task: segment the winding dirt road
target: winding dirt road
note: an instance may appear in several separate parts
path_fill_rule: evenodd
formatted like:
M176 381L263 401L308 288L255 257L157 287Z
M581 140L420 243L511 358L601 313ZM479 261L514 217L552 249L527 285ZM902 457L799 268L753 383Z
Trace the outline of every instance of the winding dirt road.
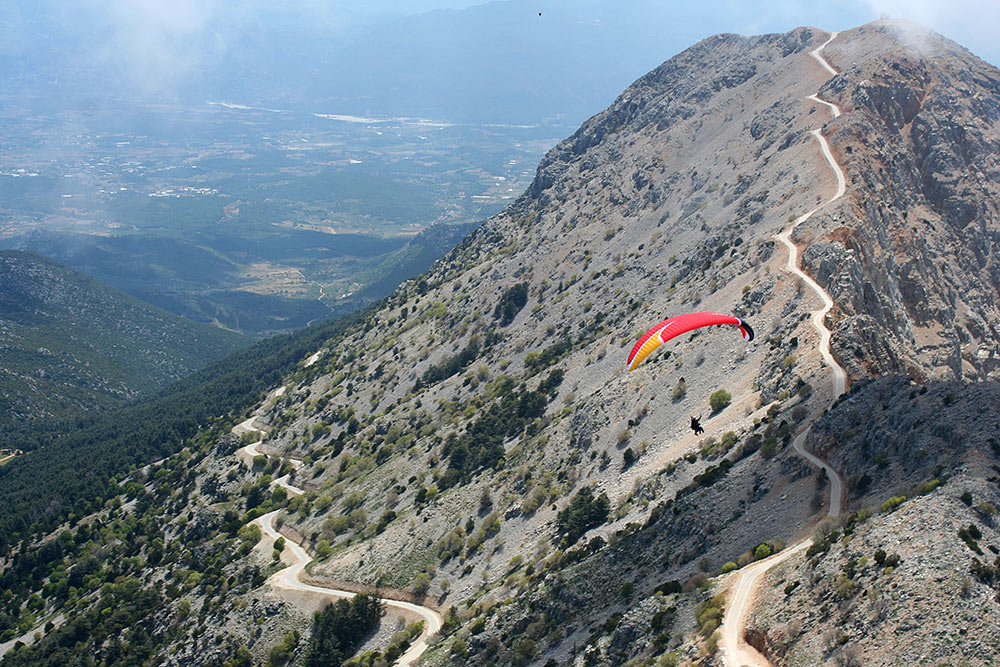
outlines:
M763 574L772 568L807 549L812 540L805 539L768 558L743 568L734 574L730 582L730 598L722 624L722 653L725 664L731 667L763 667L771 664L760 653L743 641L745 621L753 602L753 594ZM787 270L807 284L823 303L823 307L811 313L811 323L820 335L818 349L822 358L833 374L833 394L831 403L844 393L846 386L846 372L835 360L830 351L831 332L825 325L825 318L833 306L833 300L826 291L798 266L798 248L790 239L795 229L807 220L817 211L843 196L846 191L846 181L843 171L834 158L820 127L810 133L818 140L822 154L835 174L837 185L836 192L830 199L796 219L787 229L776 237L788 250ZM842 507L843 481L839 473L827 463L806 450L803 445L809 430L808 424L795 438L792 444L795 451L813 465L824 470L830 481L829 515L835 517L840 515ZM822 56L822 50L838 35L834 32L827 41L809 54L832 76L838 73ZM828 106L834 118L840 115L840 108L811 94L807 99Z
M302 546L286 537L285 548L281 558L289 566L274 574L267 582L276 589L324 595L332 599L352 598L356 593L304 583L299 579L301 574L313 559ZM421 635L397 661L396 665L407 667L416 663L428 647L428 638L440 630L443 620L440 614L429 608L407 602L383 598L386 608L410 618L417 617L424 621L424 628ZM253 521L267 538L273 541L281 537L274 524L280 509L261 516ZM271 486L279 486L285 489L290 496L301 495L303 490L289 484L290 475L285 475L272 481ZM252 460L254 456L265 454L259 449L260 443L256 442L242 448L238 454L242 460ZM233 432L238 434L250 432L264 433L261 429L254 427L252 417L233 428ZM301 465L300 461L288 459L296 471Z

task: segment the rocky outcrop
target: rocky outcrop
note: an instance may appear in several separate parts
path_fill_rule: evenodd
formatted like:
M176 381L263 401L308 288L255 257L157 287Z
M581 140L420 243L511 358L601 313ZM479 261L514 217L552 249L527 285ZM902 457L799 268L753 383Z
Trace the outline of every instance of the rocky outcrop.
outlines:
M846 522L821 526L814 544L805 557L778 568L760 588L758 610L749 621L749 633L771 647L769 655L788 664L830 663L868 665L916 664L932 661L990 664L1000 643L997 624L975 622L998 614L996 556L1000 543L996 514L1000 497L995 480L1000 451L999 383L940 382L920 386L901 376L859 383L813 426L808 445L833 461L850 481Z
M879 22L840 34L828 49L830 60L844 71L825 86L820 95L839 103L845 114L829 125L828 134L848 173L850 201L822 216L829 244L812 243L803 260L830 291L839 310L835 348L854 374L906 373L915 378L988 379L1000 374L1000 297L1000 263L996 250L1000 235L1000 167L994 156L1000 151L1000 72L956 45L918 26L895 22Z

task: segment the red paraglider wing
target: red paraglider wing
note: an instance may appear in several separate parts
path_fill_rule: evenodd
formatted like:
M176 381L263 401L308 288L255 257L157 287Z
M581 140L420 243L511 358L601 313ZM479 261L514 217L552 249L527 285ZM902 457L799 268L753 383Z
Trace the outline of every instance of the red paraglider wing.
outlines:
M679 335L698 328L716 325L732 325L738 327L744 339L748 341L753 339L753 330L747 323L737 317L711 312L699 312L675 316L661 322L654 326L639 339L628 356L627 367L629 371L633 370L653 351L665 342Z

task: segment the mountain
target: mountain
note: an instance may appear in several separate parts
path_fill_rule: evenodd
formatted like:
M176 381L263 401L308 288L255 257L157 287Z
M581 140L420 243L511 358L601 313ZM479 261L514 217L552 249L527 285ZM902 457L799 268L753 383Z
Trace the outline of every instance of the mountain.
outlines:
M471 230L471 224L433 225L409 238L382 238L360 234L329 234L305 230L276 231L258 239L231 237L201 233L181 236L135 235L114 236L37 231L0 241L0 247L11 244L46 255L159 308L195 321L209 323L256 338L301 328L315 322L349 313L391 293L401 281L425 270ZM254 264L263 266L272 261L284 274L296 274L296 263L318 274L337 273L339 269L322 263L340 257L351 266L339 271L360 285L350 294L330 304L304 294L286 296L263 279L256 283L245 276ZM270 289L257 290L263 284Z
M322 616L309 623L316 597L300 597L271 564L301 562L290 541L317 557L304 576L312 586L377 593L440 610L443 619L422 664L721 664L739 660L745 640L778 664L895 664L933 660L987 664L995 653L998 569L996 425L997 166L1000 72L944 38L912 24L882 21L834 35L811 28L754 37L718 35L698 43L642 77L543 158L530 189L428 270L340 329L249 411L226 416L159 462L118 480L121 497L102 496L96 515L47 542L31 520L57 521L59 510L25 506L19 534L40 539L9 565L0 586L10 587L0 638L12 641L59 617L35 647L8 653L3 665L36 664L75 647L108 662L139 656L172 664L251 664L253 660L312 664L330 640ZM744 318L757 333L748 343L730 326L693 332L671 340L631 373L623 369L627 351L647 328L671 314L712 310ZM394 612L383 619L358 664L373 664L420 634ZM738 593L753 574L765 582L752 598ZM735 616L735 644L715 632ZM114 567L97 564L95 554L122 555ZM117 623L100 621L128 596ZM700 415L705 434L691 434L688 418ZM77 587L61 583L84 561ZM285 541L261 536L277 524ZM848 393L833 369L847 369Z
M4 370L1 425L74 415L104 409L151 393L248 344L244 336L180 318L138 300L36 253L23 251L0 251L0 343Z

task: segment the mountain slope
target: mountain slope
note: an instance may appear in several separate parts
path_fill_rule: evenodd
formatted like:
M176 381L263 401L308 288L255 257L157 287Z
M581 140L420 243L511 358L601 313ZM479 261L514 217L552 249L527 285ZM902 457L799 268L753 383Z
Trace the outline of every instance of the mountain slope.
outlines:
M156 477L184 476L187 492L164 510L177 555L202 548L238 550L217 532L256 538L239 524L276 509L284 536L314 553L310 580L325 586L405 589L444 612L443 628L423 664L673 664L715 654L713 634L726 604L722 576L818 531L817 547L790 557L759 597L768 605L751 623L751 639L774 659L857 661L851 642L869 642L868 664L892 664L893 628L909 628L911 600L971 578L964 590L984 601L997 581L996 565L978 557L994 541L988 434L992 421L975 417L996 403L991 378L997 233L993 147L1000 74L941 37L908 25L882 21L840 34L823 52L840 74L832 77L811 54L829 35L809 28L756 37L721 35L702 41L646 75L545 157L530 189L507 210L488 220L446 257L331 339L254 411L252 425L268 434L256 451L301 460L301 466L261 460L251 472L233 465L234 439L196 443L157 472L139 477L148 495L171 493ZM262 660L304 604L266 588L217 593L240 566L224 558L205 559L206 582L187 574L196 552L184 557L175 592L201 609L226 657L241 647ZM807 272L833 296L833 350L856 388L838 402L808 314L823 305L786 267L787 252L774 236L836 192L837 182L810 132L820 126L847 178L847 194L817 211L792 234ZM731 327L699 331L673 339L631 374L623 369L627 351L642 332L668 315L699 309L735 314L751 323L758 336L748 345ZM939 594L935 602L964 627L938 644L918 633L913 650L943 660L980 659L979 636L992 637L990 615L971 616L968 604ZM788 447L806 424L814 424L805 446L833 463L849 481L845 526L824 525L831 481ZM205 641L173 629L177 655L196 660ZM182 602L162 603L160 629L183 627ZM263 640L245 627L262 604L274 604ZM952 577L935 589L920 586L931 559ZM15 664L27 664L68 636L56 634ZM836 121L811 96L818 90L844 111ZM290 634L281 651L300 661L308 651ZM865 615L877 588L887 594L876 621ZM303 493L268 492L272 472ZM883 548L891 540L922 545L920 553ZM706 433L692 436L687 421L700 413ZM912 375L870 382L867 377L892 372ZM785 619L808 608L797 630ZM153 591L161 568L142 575ZM137 544L138 558L157 555Z
M809 30L750 39L727 35L706 40L639 80L610 107L547 155L528 194L506 212L490 220L424 279L428 290L406 285L347 345L332 351L329 377L289 392L288 409L327 395L326 407L314 416L298 413L284 433L279 429L273 447L311 452L334 463L310 482L320 497L363 496L369 516L387 508L380 488L397 479L391 503L404 522L373 535L344 539L321 519L298 520L297 532L344 545L315 569L346 580L416 582L423 571L462 595L524 596L497 620L494 637L509 636L519 619L561 626L588 612L605 618L623 605L617 588L623 579L645 594L666 579L685 580L706 567L710 572L764 541L793 538L821 508L824 481L782 447L797 422L823 406L830 391L805 314L817 306L778 270L783 261L771 237L834 190L830 173L806 133L820 107L806 98L829 77L808 54L819 38ZM892 63L916 28L885 23L840 35L827 56L845 72L827 83L820 92L844 108L844 117L827 125L834 152L847 165L849 189L844 199L811 217L793 239L805 250L805 266L835 296L836 357L852 362L852 375L892 371L897 358L918 368L935 368L935 352L927 346L888 353L916 319L889 303L902 267L923 269L921 256L889 259L875 242L850 266L836 254L848 220L859 231L890 242L879 214L865 206L876 187L858 173L877 173L886 152L847 150L839 128L879 121L872 108L836 94L857 73ZM514 555L535 571L560 568L558 510L590 483L607 493L618 522L597 531L606 540L631 523L619 547L599 550L575 568L564 604L529 575L507 579ZM629 377L619 375L624 351L644 327L675 311L717 310L747 317L758 330L758 344L747 347L721 333L697 335ZM959 270L969 250L986 243L996 224L982 218L983 239L949 236L943 212L938 264L970 320L990 321L989 299L976 298L978 277ZM685 434L686 414L706 412L708 394L722 387L735 401L712 419L706 442ZM719 490L702 474L730 447L737 453ZM493 315L521 282L528 296L510 324ZM967 56L988 108L997 71ZM284 434L329 424L336 439L311 443ZM924 59L961 53L954 46L927 34ZM500 522L476 519L479 496L488 488ZM427 546L462 542L465 561L427 553ZM488 642L469 638L466 648L484 659L507 655ZM541 414L512 407L530 404L532 391L557 395ZM692 497L666 514L650 513L655 498ZM890 313L908 324L884 321L863 331L856 322ZM871 54L852 69L835 60L847 51ZM988 139L997 130L989 115L969 125ZM936 95L947 96L957 83L941 68ZM967 362L984 378L989 373L988 354ZM995 204L988 180L981 181L984 208ZM843 297L851 291L878 296L859 303ZM288 424L288 414L277 405L269 419ZM339 432L353 415L360 435ZM553 388L546 371L563 371L561 384ZM676 403L662 396L685 381ZM427 490L449 490L426 505ZM928 293L942 288L934 281L919 281Z
M775 570L761 588L758 610L749 622L748 638L777 664L816 664L834 659L843 664L918 664L929 659L989 665L1000 641L996 625L982 620L1000 613L997 597L997 553L1000 543L995 519L1000 498L995 481L1000 448L996 436L1000 386L995 382L967 384L947 380L918 385L902 376L861 383L838 407L813 427L813 445L853 480L849 501L857 509L843 526L825 525L807 556Z
M135 299L33 252L1 251L0 256L0 341L5 377L2 390L3 409L0 424L56 416L60 417L107 407L147 394L249 343L243 336L180 318Z
M998 378L1000 264L995 251L1000 201L1000 167L994 157L1000 147L1000 75L996 69L936 35L907 24L880 21L842 34L828 49L829 58L842 64L845 72L826 84L820 94L850 111L829 125L829 136L846 168L853 189L851 200L830 216L826 238L817 239L804 258L818 280L830 290L838 307L837 351L855 374L905 372L916 378L983 380Z

